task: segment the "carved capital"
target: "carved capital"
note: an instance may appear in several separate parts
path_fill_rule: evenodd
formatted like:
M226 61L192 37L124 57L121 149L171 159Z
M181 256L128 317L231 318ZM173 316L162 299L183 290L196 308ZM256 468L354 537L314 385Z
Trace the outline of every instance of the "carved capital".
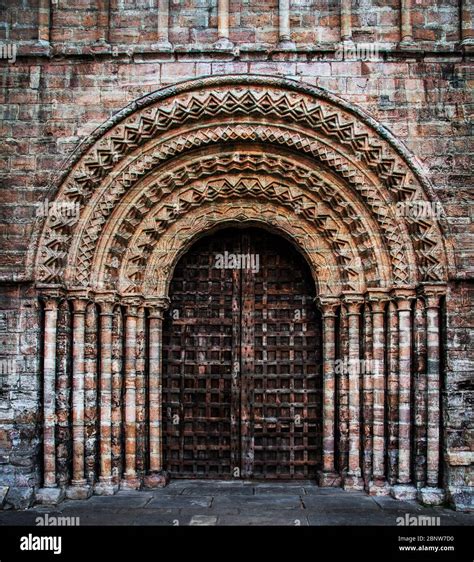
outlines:
M53 287L43 286L37 285L39 299L44 303L45 310L55 310L58 308L60 301L65 297L64 290L60 287Z
M89 291L84 289L73 289L68 292L67 298L72 302L74 314L85 314L86 308L90 301L89 296Z
M416 297L416 292L414 288L400 287L401 288L396 288L391 291L391 295L394 302L396 303L398 311L410 311L412 302Z
M116 294L112 291L95 291L95 300L100 307L100 316L113 316L113 312L117 299Z
M384 313L386 304L390 300L390 296L387 290L383 289L372 289L367 292L366 297L367 302L371 304L371 310L372 314L380 314Z
M143 305L143 299L139 296L133 295L135 296L125 296L121 298L121 303L125 308L125 315L131 317L129 316L138 317L138 311L139 307Z
M422 295L425 301L425 305L427 309L434 308L439 308L440 304L440 300L446 293L446 285L422 285Z
M345 293L343 296L344 303L346 306L348 316L353 315L360 315L361 308L365 301L364 297L358 293Z
M145 300L144 305L145 307L149 308L150 312L149 314L149 318L163 319L165 313L168 309L170 305L170 299L166 297L156 297L154 298L150 298Z
M341 298L334 296L325 296L321 295L314 299L315 304L317 305L321 312L324 317L335 317L337 309L341 304Z

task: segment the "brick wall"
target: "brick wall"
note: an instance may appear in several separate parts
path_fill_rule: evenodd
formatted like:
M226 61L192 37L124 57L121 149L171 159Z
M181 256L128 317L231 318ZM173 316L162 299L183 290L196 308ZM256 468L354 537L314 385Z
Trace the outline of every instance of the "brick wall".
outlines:
M0 400L0 485L13 487L8 504L22 506L30 502L32 485L38 484L40 427L37 411L41 395L38 373L40 365L39 314L31 286L26 256L34 240L35 216L40 203L55 196L50 187L67 160L98 126L134 100L165 85L200 76L226 74L280 75L319 86L364 109L408 146L424 168L447 215L445 226L458 266L447 299L447 354L445 396L445 439L454 463L445 476L451 484L462 488L473 484L468 455L472 425L472 316L473 232L471 187L472 183L472 91L474 72L470 56L459 48L459 6L454 0L413 2L414 37L423 49L415 52L387 51L379 61L338 61L333 51L313 49L290 52L251 49L234 52L207 51L158 53L143 46L156 40L156 8L147 0L111 0L111 41L122 45L114 57L110 48L94 56L80 50L98 39L96 4L85 0L58 0L52 15L51 40L76 49L75 54L47 56L29 43L37 38L37 2L30 0L11 0L0 10L0 38L19 47L16 63L0 60L0 233L2 248L0 255L0 312L8 319L0 334L4 354L11 354L18 364L13 374L3 378ZM275 44L277 40L277 0L235 0L231 1L230 38L236 44ZM210 44L217 39L216 2L204 0L171 1L170 41L180 45ZM331 43L339 40L339 3L334 0L322 2L299 0L292 3L291 26L297 44ZM353 6L353 33L356 40L395 43L399 40L399 1L362 0ZM139 47L126 53L123 44Z

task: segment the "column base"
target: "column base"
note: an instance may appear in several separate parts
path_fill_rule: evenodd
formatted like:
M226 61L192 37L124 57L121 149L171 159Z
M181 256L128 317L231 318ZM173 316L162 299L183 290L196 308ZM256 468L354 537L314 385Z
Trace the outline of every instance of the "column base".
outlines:
M472 493L472 487L466 486L449 486L447 493L448 499L450 504L456 511L465 512L472 512L474 509L474 496Z
M94 489L94 494L101 496L111 496L116 494L119 488L118 485L113 483L112 478L107 478L99 477L99 481L95 484Z
M214 48L221 50L231 50L234 48L234 44L227 38L223 37L221 37L213 44Z
M164 51L168 52L173 50L173 46L171 42L167 41L160 41L156 43L153 43L150 47L152 51Z
M148 489L161 488L166 487L168 484L170 479L169 477L169 473L165 471L159 471L157 472L153 472L145 476L143 482L144 487Z
M36 503L43 505L50 506L56 506L62 502L65 498L66 494L64 489L59 487L52 487L48 488L42 488L38 489L36 493L35 498Z
M77 481L73 480L70 486L66 490L66 498L74 500L83 500L88 499L92 495L93 491L91 486L87 484L85 480Z
M386 480L380 479L381 480L375 479L376 480L370 481L367 487L367 491L370 496L386 496L390 495L390 487Z
M296 45L293 41L289 40L282 40L278 43L277 48L281 50L289 50L293 51L296 50Z
M120 484L120 489L123 490L136 490L140 489L142 484L141 479L135 476L125 476L122 480Z
M10 487L8 486L0 486L0 510L3 509L7 495L9 491Z
M467 53L473 53L474 51L474 38L467 38L462 41L461 40L460 47Z
M356 474L347 473L343 475L342 482L342 486L344 490L359 491L364 490L364 481L361 476Z
M402 50L415 51L419 51L420 49L418 44L412 40L405 40L398 43L398 48Z
M445 500L445 490L435 487L431 487L427 486L418 490L417 498L419 502L425 505L439 506L443 504Z
M415 487L410 484L397 484L392 486L390 491L390 495L395 499L402 500L415 500L417 496L417 491Z
M333 472L328 472L320 471L317 475L318 485L322 487L340 487L342 479L340 474Z

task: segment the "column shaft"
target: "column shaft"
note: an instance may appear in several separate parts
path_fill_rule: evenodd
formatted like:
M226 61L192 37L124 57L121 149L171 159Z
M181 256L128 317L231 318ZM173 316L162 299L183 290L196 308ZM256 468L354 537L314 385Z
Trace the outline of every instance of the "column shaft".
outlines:
M361 456L360 445L361 441L360 436L360 363L360 311L363 301L362 297L351 296L346 298L348 315L349 342L348 357L349 379L349 455L347 476L344 480L344 486L353 489L360 489L364 486L361 479L360 456Z
M399 445L398 468L398 476L397 480L399 484L408 484L411 480L411 366L412 338L411 315L411 301L413 296L404 295L397 295L399 330L399 412L398 427Z
M461 34L461 44L464 46L474 46L474 4L473 0L461 0L460 4L461 10L461 16L460 14L461 22L460 28Z
M439 483L440 445L440 322L439 295L435 293L427 296L426 300L427 318L427 385L428 389L427 406L427 482L428 486L437 487Z
M414 479L417 487L422 487L426 484L427 430L427 384L426 341L427 337L425 304L421 299L417 299L415 310L414 323L414 357L415 361L414 370L414 390L413 394L414 398L414 411L413 415L414 423Z
M150 426L150 470L154 472L162 470L162 414L161 410L162 396L162 375L161 366L162 344L162 324L163 320L162 315L156 314L150 317L150 338L149 359L150 363L149 376L149 404Z
M218 39L229 39L229 0L218 0Z
M43 397L43 405L44 449L44 487L56 487L56 450L55 435L56 417L55 413L56 393L56 368L58 304L56 300L51 298L46 300L45 307L44 362Z
M163 471L162 442L162 341L162 335L164 314L169 304L168 300L163 299L158 304L154 303L150 304L149 325L149 367L148 371L149 383L149 473L145 479L145 485L151 488L163 486L167 483L167 476Z
M38 25L38 38L40 42L49 43L50 39L50 29L51 11L51 7L50 0L39 0Z
M279 0L279 6L278 4L279 14L279 48L294 49L295 47L294 43L291 41L290 18L290 0Z
M116 306L113 311L112 328L112 406L111 418L112 450L112 476L114 485L118 485L124 470L123 463L123 452L122 448L123 436L123 388L124 384L123 377L123 350L124 328L123 312L122 307Z
M352 0L341 0L341 16L340 14L341 22L341 41L352 41Z
M362 345L364 352L364 362L361 371L363 393L362 394L362 403L363 425L362 433L363 439L362 447L363 453L362 473L365 483L369 483L372 473L373 447L374 449L373 436L373 403L374 395L373 380L374 376L373 367L373 339L372 318L369 305L366 303L363 309L363 340Z
M124 487L137 488L139 484L136 477L136 356L137 334L137 305L126 305L125 328L125 460Z
M97 40L98 42L105 43L109 42L110 30L110 0L97 0L97 33L98 31Z
M169 0L158 0L158 43L167 46L171 46L169 42Z
M72 381L72 415L73 437L73 469L72 486L85 488L86 484L84 471L85 467L85 461L84 457L85 449L84 441L85 437L84 423L85 394L84 389L85 331L85 314L87 305L87 301L82 298L75 298L73 301L73 352Z
M409 43L413 42L412 20L411 17L411 0L401 0L400 11L400 27L401 43Z
M347 306L341 306L340 321L340 343L338 368L335 372L339 374L338 388L339 398L339 417L338 421L339 425L339 467L341 472L347 471L348 461L349 439L349 380L348 371L345 367L347 360L349 349L348 324Z
M147 451L147 445L146 440L147 430L145 426L146 414L146 393L145 370L145 311L143 307L140 307L138 312L137 327L136 371L136 389L137 393L136 400L137 407L136 411L137 445L137 463L136 467L138 475L143 475L146 467L146 460L145 456Z
M385 306L387 301L387 297L383 295L372 294L370 297L371 303L372 323L373 345L373 360L372 364L373 380L373 479L370 491L378 494L387 492L386 482L385 459L385 351L386 344L385 331Z
M340 304L339 299L325 298L319 298L318 303L322 312L323 330L323 472L320 478L320 485L331 485L338 484L340 480L335 473L335 437L336 421L335 416L336 412L335 408L336 402L336 382L335 371L336 349L335 333L336 313L337 309Z
M112 433L111 427L112 405L112 337L113 315L113 302L100 302L100 308L100 405L100 489L112 486L112 441L111 437Z

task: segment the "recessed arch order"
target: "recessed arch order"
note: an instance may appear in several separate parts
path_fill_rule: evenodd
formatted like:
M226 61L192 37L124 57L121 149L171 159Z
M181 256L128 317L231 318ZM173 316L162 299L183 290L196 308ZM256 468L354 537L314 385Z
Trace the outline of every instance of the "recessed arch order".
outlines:
M224 224L233 218L233 202L245 202L238 219L245 220L245 214L267 216L261 209L274 208L273 225L286 222L285 233L297 243L303 235L306 255L320 255L320 265L312 270L322 292L332 294L378 288L414 287L423 282L445 283L452 261L436 216L402 217L397 214L397 204L432 200L430 188L404 147L383 128L359 110L320 89L276 77L226 76L195 80L164 89L144 97L103 127L87 143L57 187L55 201L80 204L80 220L58 214L41 224L34 264L35 281L42 286L61 286L67 289L115 290L125 294L155 296L168 285L170 279L153 284L148 261L160 263L161 271L172 271L173 263L161 263L156 254L166 245L168 256L178 257L189 240L183 235L175 236L172 249L167 232L192 223L194 215L206 210Z

